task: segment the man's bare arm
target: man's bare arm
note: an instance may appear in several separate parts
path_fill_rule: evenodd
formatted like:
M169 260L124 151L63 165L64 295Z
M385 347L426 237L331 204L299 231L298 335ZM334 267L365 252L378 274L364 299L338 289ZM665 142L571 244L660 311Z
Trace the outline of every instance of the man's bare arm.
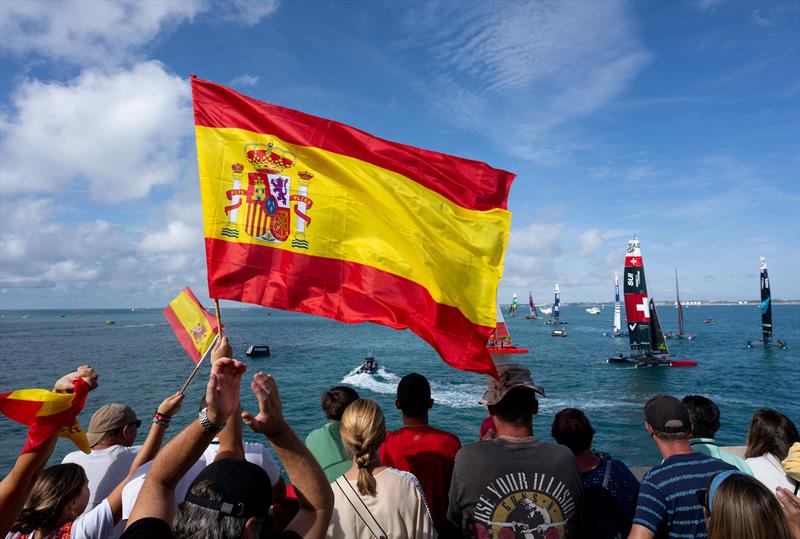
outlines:
M655 538L655 533L645 527L635 523L632 527L628 537L628 539L651 539Z

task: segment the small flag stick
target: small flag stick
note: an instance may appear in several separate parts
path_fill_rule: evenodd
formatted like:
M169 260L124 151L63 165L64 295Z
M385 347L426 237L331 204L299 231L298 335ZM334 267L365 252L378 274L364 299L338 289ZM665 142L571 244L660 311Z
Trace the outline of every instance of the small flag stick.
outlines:
M211 345L201 359L196 365L181 389L178 393L183 394L194 377L202 364L204 360L213 349L216 343L217 338L215 338Z
M222 331L221 316L219 303L218 299L215 299L214 302L215 304L216 320L218 328L217 329L217 334L218 338L221 335Z

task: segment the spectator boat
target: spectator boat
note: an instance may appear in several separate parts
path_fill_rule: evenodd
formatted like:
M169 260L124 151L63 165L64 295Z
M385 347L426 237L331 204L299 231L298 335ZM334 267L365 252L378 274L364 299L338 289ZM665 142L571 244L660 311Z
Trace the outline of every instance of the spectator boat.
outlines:
M370 352L356 372L356 374L375 374L378 369L378 365L376 360L372 352Z
M265 357L270 356L271 353L269 345L251 345L245 352L247 356L254 357Z

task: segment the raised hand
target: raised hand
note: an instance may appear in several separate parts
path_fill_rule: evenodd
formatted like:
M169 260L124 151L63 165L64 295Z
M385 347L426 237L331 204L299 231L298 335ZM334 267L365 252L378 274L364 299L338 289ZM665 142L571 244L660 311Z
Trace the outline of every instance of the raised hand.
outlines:
M226 336L220 336L217 341L211 353L211 364L215 363L219 359L226 357L232 357L232 349Z
M246 370L246 365L234 359L223 357L212 364L211 372L206 392L206 398L208 418L215 425L223 424L239 405L241 377Z
M800 498L792 493L790 490L782 487L777 487L776 491L776 495L782 507L785 516L789 525L791 533L795 539L800 539Z
M178 413L185 395L182 393L178 393L164 399L157 409L158 413L164 415L171 417Z
M267 375L262 372L258 372L254 375L251 388L259 403L259 413L255 416L248 412L242 412L242 418L252 431L261 433L269 437L279 434L288 427L282 415L282 408L277 384L271 375Z
M73 382L78 378L83 378L84 381L92 390L98 386L98 380L99 376L90 365L82 365L75 371L65 375L58 380L54 386L53 391L61 393L71 393L74 391Z

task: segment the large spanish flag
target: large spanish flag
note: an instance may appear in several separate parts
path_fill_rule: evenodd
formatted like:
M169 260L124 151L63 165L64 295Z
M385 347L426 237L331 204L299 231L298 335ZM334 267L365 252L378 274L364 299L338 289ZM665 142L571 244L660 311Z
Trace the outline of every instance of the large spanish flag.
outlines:
M180 343L195 364L199 363L208 350L212 346L217 334L217 322L215 317L205 310L189 287L185 287L168 305L163 312Z
M502 272L510 225L507 197L514 175L482 163L383 140L346 125L259 101L195 77L192 81L210 296L325 316L347 323L373 322L399 329L410 329L432 345L446 362L455 368L497 375L485 344L495 325L496 291Z
M87 437L76 418L85 405L89 387L83 379L77 378L73 383L74 392L70 393L58 393L42 389L26 389L0 393L0 412L13 420L29 426L27 442L22 451L24 453L34 450L57 432L60 436L69 438L82 452L89 453L90 449Z

